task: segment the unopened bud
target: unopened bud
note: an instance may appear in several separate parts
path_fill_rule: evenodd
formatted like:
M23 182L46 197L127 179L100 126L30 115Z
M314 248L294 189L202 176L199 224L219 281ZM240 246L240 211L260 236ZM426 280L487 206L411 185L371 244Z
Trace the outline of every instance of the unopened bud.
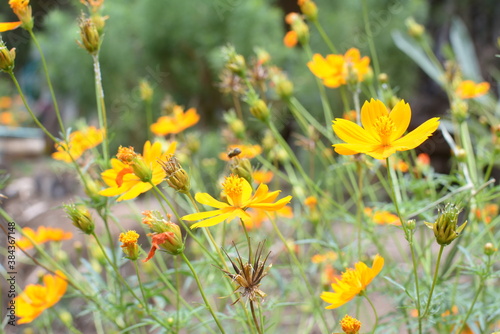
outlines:
M9 72L11 72L14 68L14 62L16 55L15 47L10 50L9 51L3 41L0 40L0 71Z
M261 99L257 99L257 100L250 102L250 111L252 115L261 121L266 123L269 119L270 113L268 108L265 102Z
M250 160L245 158L241 159L239 158L233 158L230 163L230 167L231 173L235 174L245 179L251 184L253 183L252 168L250 162Z
M318 9L316 5L313 1L309 0L299 0L299 4L301 11L309 21L316 21L318 14Z
M454 150L454 154L459 162L465 162L467 158L467 154L465 150L466 149L460 148L462 147L457 147L455 151Z
M85 17L83 14L79 22L81 42L78 42L80 46L87 50L88 54L94 55L98 53L101 43L100 39L100 35L96 26L94 22L91 18Z
M437 243L443 246L448 245L459 236L467 224L467 221L462 224L458 227L458 214L460 213L461 209L454 205L449 203L443 208L438 211L440 211L437 219L435 223L425 223L429 228L433 229L434 233Z
M141 100L145 101L146 102L150 102L152 99L153 94L153 90L151 86L147 80L141 80L139 84L139 88Z
M186 194L189 192L190 186L190 179L187 173L182 167L174 155L170 155L166 161L161 161L159 162L162 167L166 173L166 177L165 179L171 188L172 188L179 192Z
M408 29L408 34L413 37L417 39L423 36L424 32L425 32L425 28L423 25L419 24L411 17L410 17L405 22Z
M378 80L381 84L388 83L389 79L389 75L388 77L387 73L380 73L378 76Z
M468 103L462 100L456 100L451 103L451 111L452 115L456 118L458 122L462 122L467 118L468 114L469 107Z
M410 230L414 230L416 227L416 221L413 219L411 219L406 222L406 227Z
M497 250L497 248L491 243L489 242L484 245L484 254L488 256L490 256L494 254Z
M69 204L63 206L65 211L75 227L76 227L86 234L90 234L93 233L95 225L92 217L89 211L86 207L82 205Z

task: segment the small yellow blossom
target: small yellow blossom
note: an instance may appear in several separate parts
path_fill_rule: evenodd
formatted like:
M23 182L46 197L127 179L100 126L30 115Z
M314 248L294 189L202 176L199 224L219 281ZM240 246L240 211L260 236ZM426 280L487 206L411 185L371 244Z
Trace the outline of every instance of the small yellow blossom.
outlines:
M135 260L137 259L139 255L139 251L137 243L139 236L137 232L133 230L128 231L119 235L119 240L122 244L121 246L124 252L130 260Z
M196 193L195 198L199 203L211 206L217 208L216 210L191 214L182 217L183 220L192 221L200 220L199 222L192 225L191 228L214 226L226 220L230 221L238 217L244 221L252 218L246 211L248 208L261 209L267 211L276 211L281 209L291 200L292 196L287 196L273 203L278 196L280 191L269 192L267 185L261 183L255 192L252 196L252 186L245 179L235 175L229 175L222 184L224 193L227 198L227 203L219 201L215 199L207 193Z
M225 161L229 161L232 157L229 157L227 151L228 152L234 152L235 148L240 150L240 153L236 156L241 159L247 158L245 159L251 159L262 153L262 147L259 145L230 145L228 148L226 152L222 152L219 154L219 158Z
M357 334L359 331L361 327L362 323L358 320L348 315L346 315L341 319L340 323L342 330L347 334Z
M168 134L176 134L181 132L188 128L193 126L198 123L200 117L197 113L195 108L190 108L185 113L181 106L176 105L173 109L173 116L163 116L158 119L156 123L152 124L150 128L152 132L156 135L160 136L164 136Z
M354 268L347 268L345 272L342 273L341 279L336 279L336 282L332 283L331 286L334 292L323 292L320 297L326 302L332 304L326 307L328 309L333 309L341 306L348 302L361 293L365 291L366 288L371 282L380 272L384 265L384 259L377 254L373 262L372 268L367 267L365 263L361 262L356 263Z
M337 136L346 143L337 144L333 145L336 152L342 155L352 155L358 153L364 153L377 159L385 159L397 151L404 151L413 149L421 144L436 131L439 125L439 118L435 117L425 122L409 133L403 136L410 123L411 115L411 110L409 105L402 100L389 112L386 106L379 100L371 99L371 102L366 101L361 110L361 119L362 127L353 122L338 118L333 121L333 129Z
M71 239L74 235L70 232L67 232L62 229L42 226L39 226L36 232L31 228L27 227L23 228L23 233L25 234L37 244L42 244L51 241L59 241ZM34 247L31 241L26 237L21 237L16 243L16 245L24 250L28 250Z
M99 145L103 140L105 134L103 129L98 129L93 126L91 126L83 130L72 132L69 137L69 145L63 142L55 144L57 151L52 154L52 158L66 162L71 163L73 158L75 160L82 156L84 152Z
M455 92L462 99L469 99L481 96L485 94L489 91L490 84L487 82L476 83L470 80L465 80L460 83Z
M332 251L329 251L323 254L316 254L311 258L311 262L316 264L325 262L326 261L330 261L332 262L337 260L338 259L338 255L337 253Z
M259 170L252 172L252 177L256 184L264 183L267 184L272 181L273 177L274 177L274 173L270 171Z
M365 208L364 210L365 214L366 214L371 218L373 222L380 225L384 225L387 224L392 225L401 226L401 222L398 216L387 211L375 211L371 208Z

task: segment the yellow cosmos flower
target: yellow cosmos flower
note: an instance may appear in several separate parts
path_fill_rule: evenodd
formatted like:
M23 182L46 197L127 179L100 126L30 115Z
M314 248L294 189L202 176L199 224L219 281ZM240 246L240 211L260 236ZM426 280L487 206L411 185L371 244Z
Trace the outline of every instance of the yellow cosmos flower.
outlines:
M308 62L307 65L313 74L317 77L323 80L324 85L331 88L336 88L347 83L352 78L358 82L362 82L365 76L370 70L369 66L370 60L368 56L361 57L359 50L355 48L351 48L343 55L331 54L326 56L325 58L319 54L313 55L312 61Z
M348 315L346 315L341 319L340 323L341 327L345 334L357 334L359 331L361 327L362 323L358 320Z
M67 282L65 279L65 275L60 271L56 271L57 276L48 274L43 276L43 285L33 284L28 285L25 289L19 296L15 298L15 303L16 307L15 311L16 315L20 318L17 323L19 324L30 323L35 319L45 310L51 307L57 303L65 293L67 288Z
M384 259L377 254L373 262L372 268L367 267L366 263L360 262L356 263L354 268L347 268L345 272L342 273L341 279L336 278L336 282L332 283L331 286L334 292L323 292L320 297L326 302L332 304L326 307L326 309L333 309L341 306L348 302L361 293L362 293L371 282L381 271L384 265Z
M481 96L485 94L489 91L490 86L491 85L487 82L476 83L470 80L465 80L460 83L455 92L462 99L468 99L477 97Z
M290 202L292 196L287 196L274 203L273 202L278 196L280 191L269 192L268 186L264 184L260 184L253 196L252 193L252 186L245 179L235 175L229 175L222 184L224 193L227 197L227 203L219 201L215 199L207 193L196 193L195 198L199 203L211 206L217 208L216 210L191 214L182 217L183 220L190 221L202 220L192 225L191 228L206 227L212 226L220 223L226 220L230 221L237 217L241 218L244 222L252 217L245 211L249 208L260 209L267 211L276 211L281 209Z
M30 30L33 26L32 19L32 10L30 5L29 7L29 0L9 0L9 4L12 10L16 15L22 23L24 28L30 28Z
M3 32L13 30L17 28L21 25L22 22L20 21L16 21L18 22L0 22L0 32Z
M371 208L365 208L364 211L373 221L375 223L381 225L389 224L390 225L395 225L400 226L401 224L400 220L398 216L387 211L375 211Z
M165 179L166 173L159 162L167 159L167 155L175 153L176 142L173 142L169 147L166 152L162 153L162 147L160 142L151 143L148 141L144 144L143 155L135 154L134 158L135 162L130 163L126 163L117 159L111 159L112 168L100 173L104 181L109 187L99 192L100 195L110 197L121 195L116 201L119 201L132 199L152 188L151 183L158 185ZM140 172L150 172L151 182L144 182ZM120 150L119 154L123 159L124 152Z
M230 145L227 150L228 151L226 152L222 152L219 154L219 158L225 161L229 161L231 158L229 157L227 152L235 152L234 151L238 149L240 153L237 156L238 158L243 159L251 159L262 153L262 147L258 145Z
M415 148L424 142L439 127L439 116L426 121L414 130L404 136L403 135L410 123L411 115L411 110L409 105L402 100L389 112L384 103L379 100L371 99L371 102L366 101L362 107L361 112L361 119L362 127L353 122L344 119L336 118L333 122L333 129L337 136L347 143L333 145L336 152L342 155L350 155L358 153L364 153L377 159L385 159L397 151L405 151Z
M62 229L42 226L39 226L36 232L32 229L28 227L23 228L23 232L27 235L37 244L42 244L51 241L59 241L71 239L73 235L71 232L67 232ZM27 237L21 237L16 243L16 245L24 250L30 249L34 247L31 241L29 241Z
M72 162L71 156L75 160L82 156L84 152L99 145L103 140L104 134L104 130L98 129L93 126L91 126L83 130L72 132L69 137L69 146L64 143L59 143L55 144L57 151L52 154L52 158L70 163Z
M162 136L169 134L176 134L181 132L188 128L193 126L198 123L200 117L197 113L195 108L191 108L184 112L181 106L176 105L173 109L173 116L163 116L158 119L156 123L152 124L150 128L155 135Z

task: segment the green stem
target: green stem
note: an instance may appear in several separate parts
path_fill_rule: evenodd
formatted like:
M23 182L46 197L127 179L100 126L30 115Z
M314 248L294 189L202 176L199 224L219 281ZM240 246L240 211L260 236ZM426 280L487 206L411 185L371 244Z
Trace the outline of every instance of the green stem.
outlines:
M144 302L143 301L145 308L146 311L149 315L149 308L146 296L143 285L142 284L140 275L138 267L137 262L135 259L133 262L134 267L138 280L138 282L141 292Z
M64 125L61 117L58 105L52 85L47 66L44 54L41 47L36 38L32 30L33 29L27 29L27 30L31 37L35 45L39 52L41 59L44 72L48 86L51 96L53 102L54 108L59 125L60 128L63 134L65 131Z
M375 333L375 331L378 325L378 315L376 309L373 304L372 302L366 294L366 293L361 294L364 296L369 303L373 310L375 317L375 323L373 327L372 333Z
M335 47L326 33L321 25L317 19L313 21L313 23L317 29L321 36L324 41L333 53L337 53L337 51Z
M427 304L425 309L423 313L420 317L424 318L425 317L427 316L431 303L432 297L433 292L437 281L439 268L440 263L442 254L445 246L441 244L437 260L435 270L433 281L429 295Z
M198 286L198 288L204 301L206 306L211 314L218 327L221 332L222 333L226 333L225 332L216 315L208 301L206 297L202 286L198 276L196 272L188 259L185 255L184 253L180 253L181 256L187 265L190 269L196 282Z
M413 231L409 231L406 226L406 221L404 220L399 207L398 198L401 196L397 196L396 192L397 182L398 182L397 177L393 179L393 175L389 157L386 160L386 164L390 187L391 192L391 196L398 216L401 222L404 231L405 237L409 243L412 259L413 269L413 273L415 281L416 297L417 302L418 320L419 334L422 334L422 318L420 317L421 313L420 299L419 284L417 268L417 264L413 242Z
M20 96L28 112L37 126L53 141L57 144L58 141L45 127L37 118L34 114L30 107L16 78L12 70L6 73L8 73L17 89Z
M145 101L146 120L147 126L146 133L148 134L147 136L151 141L152 139L151 125L153 124L152 102L152 100L150 99Z
M107 164L109 159L108 148L108 133L106 111L104 99L104 93L102 85L102 79L98 53L92 56L93 60L95 87L97 106L98 115L100 128L104 130L103 141L103 159Z
M250 301L250 306L253 319L257 330L259 334L263 334L263 333L260 326L259 327L259 323L255 314L255 310L254 308L253 301Z
M377 78L380 72L380 69L377 55L375 45L373 39L373 34L370 27L370 23L368 15L368 9L367 0L362 0L363 14L363 18L365 26L365 30L366 32L369 45L370 51L372 57L374 70L374 77ZM379 82L376 79L375 82Z
M240 221L246 237L249 251L249 258L250 262L252 258L252 250L251 246L250 239L248 232L243 220L240 217Z

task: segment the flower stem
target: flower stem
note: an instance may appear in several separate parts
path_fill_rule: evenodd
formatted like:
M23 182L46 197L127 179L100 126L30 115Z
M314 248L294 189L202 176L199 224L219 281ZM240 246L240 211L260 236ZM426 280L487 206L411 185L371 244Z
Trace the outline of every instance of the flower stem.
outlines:
M151 141L152 139L151 125L153 124L152 102L151 100L147 100L148 101L145 101L146 121L146 126L147 126L146 130L147 136Z
M441 258L445 245L441 245L439 251L435 269L434 277L433 281L429 295L428 301L424 312L423 313L420 317L422 318L427 316L430 306L432 298L432 296L437 280L440 262Z
M417 268L417 264L413 242L413 231L409 231L406 226L406 222L403 218L399 207L398 200L401 196L397 196L396 189L398 180L396 176L393 179L393 175L389 157L386 160L387 172L389 180L391 195L397 214L401 222L404 231L405 237L409 243L412 259L414 279L415 281L416 297L418 316L418 322L419 334L422 334L422 318L420 317L421 313L420 299L419 284Z
M8 72L6 73L8 73L17 89L20 96L28 112L37 126L53 141L57 144L58 141L45 127L37 118L34 114L30 107L18 82L12 70Z
M374 77L377 78L380 72L379 64L375 46L373 39L373 34L370 27L370 23L368 15L368 9L367 0L362 0L363 14L363 19L365 26L365 30L366 32L369 45L370 52L372 57L374 70ZM377 82L377 80L374 81Z
M106 110L105 106L104 97L104 93L102 85L102 79L99 60L98 54L96 54L92 56L93 58L94 75L95 83L95 87L97 104L97 108L100 128L104 129L103 140L103 159L107 164L109 159L108 148L108 138Z
M337 51L335 47L326 33L321 25L317 19L313 21L314 24L320 34L322 38L329 48L333 53L337 53Z
M190 269L197 284L202 297L204 301L206 306L211 314L218 327L221 332L222 333L226 333L225 332L216 315L208 301L206 297L202 286L198 276L187 257L186 257L184 253L180 253L181 256L187 265Z
M253 301L250 301L250 306L253 319L257 330L259 334L261 334L263 333L261 327L260 329L259 323L255 314L254 305L253 306Z
M145 309L148 314L149 312L149 308L145 292L142 284L140 275L138 267L137 262L135 259L133 262L134 267L138 280L138 282L141 292L144 302Z
M52 85L49 74L44 54L40 45L36 37L31 28L29 29L27 29L27 30L31 37L33 41L33 42L38 50L40 55L44 72L53 103L55 112L61 131L64 133L65 129L64 126L59 109L58 105Z
M252 256L252 251L250 239L248 232L243 220L240 217L240 221L246 237L249 251L249 259L251 262Z
M372 333L375 333L375 331L378 325L378 315L376 309L373 304L372 302L366 294L367 293L363 293L363 298L364 296L372 308L375 316L375 323L373 327Z

